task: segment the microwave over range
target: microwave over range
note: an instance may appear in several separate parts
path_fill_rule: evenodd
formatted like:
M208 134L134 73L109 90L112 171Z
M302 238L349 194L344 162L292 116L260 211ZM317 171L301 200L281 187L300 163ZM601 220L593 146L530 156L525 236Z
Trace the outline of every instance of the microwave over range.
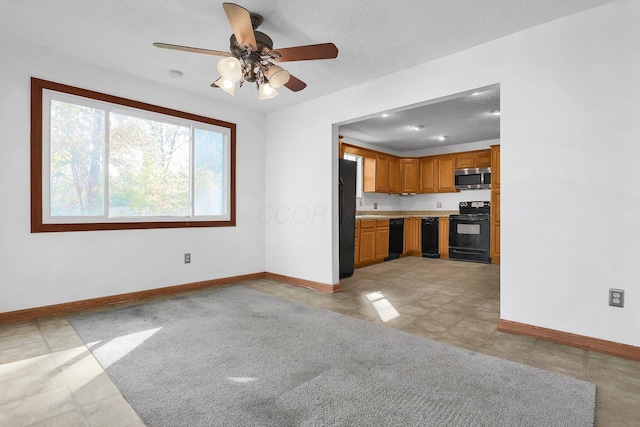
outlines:
M454 171L455 183L455 189L460 190L485 189L491 189L491 167L484 167L482 168L474 168L458 169Z

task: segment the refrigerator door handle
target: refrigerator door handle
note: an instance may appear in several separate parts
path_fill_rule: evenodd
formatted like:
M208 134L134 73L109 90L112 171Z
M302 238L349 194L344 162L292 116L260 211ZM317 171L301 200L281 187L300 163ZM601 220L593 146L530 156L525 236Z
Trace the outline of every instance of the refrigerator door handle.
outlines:
M343 178L340 177L339 180L339 224L342 224L343 220L343 209L344 199L343 201L344 183Z

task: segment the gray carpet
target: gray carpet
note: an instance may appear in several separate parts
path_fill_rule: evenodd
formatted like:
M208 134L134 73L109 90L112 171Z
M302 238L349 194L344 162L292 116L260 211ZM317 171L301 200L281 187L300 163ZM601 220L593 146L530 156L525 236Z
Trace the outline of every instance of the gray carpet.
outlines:
M243 287L235 286L89 314L70 317L69 321L126 398L148 426L499 426L593 426L595 412L595 385L590 383L432 341L394 329L282 299Z

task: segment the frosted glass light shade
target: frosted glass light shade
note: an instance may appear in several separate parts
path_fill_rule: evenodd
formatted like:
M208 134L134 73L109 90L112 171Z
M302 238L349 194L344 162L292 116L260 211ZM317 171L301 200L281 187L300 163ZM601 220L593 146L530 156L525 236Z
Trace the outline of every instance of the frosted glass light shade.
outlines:
M215 85L231 95L234 96L236 85L233 81L228 80L223 77L220 77L216 82L215 80Z
M267 72L267 78L271 87L274 88L279 88L285 85L289 81L290 77L290 73L281 67L277 65L272 65Z
M234 83L239 81L242 77L242 68L240 62L237 58L233 57L228 57L220 60L217 65L217 68L223 78Z
M272 98L278 95L278 94L277 90L272 87L269 83L264 83L260 85L259 90L259 99L262 100Z

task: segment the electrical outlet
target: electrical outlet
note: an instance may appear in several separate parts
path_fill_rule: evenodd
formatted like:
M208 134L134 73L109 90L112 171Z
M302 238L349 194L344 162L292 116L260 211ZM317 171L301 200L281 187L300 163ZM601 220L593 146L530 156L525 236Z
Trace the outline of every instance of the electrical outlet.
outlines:
M624 307L624 290L611 288L610 290L609 288L609 306L618 307Z
M436 207L438 208L442 208L442 202L437 202Z
M187 264L191 262L191 257L190 253L185 253L184 258L184 263Z

